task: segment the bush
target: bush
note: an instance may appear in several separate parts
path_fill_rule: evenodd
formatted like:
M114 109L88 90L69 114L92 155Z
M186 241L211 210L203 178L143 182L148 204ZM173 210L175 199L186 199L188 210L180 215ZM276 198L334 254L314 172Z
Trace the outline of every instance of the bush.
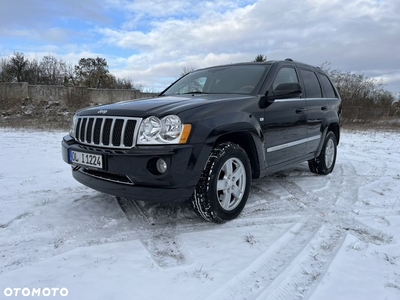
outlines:
M337 88L341 96L343 112L342 117L344 123L348 122L367 123L373 120L377 120L394 117L396 114L396 109L393 105L395 98L389 91L385 89L385 85L380 81L376 79L368 77L361 73L345 72L338 70L331 70L325 65L321 67L327 72Z

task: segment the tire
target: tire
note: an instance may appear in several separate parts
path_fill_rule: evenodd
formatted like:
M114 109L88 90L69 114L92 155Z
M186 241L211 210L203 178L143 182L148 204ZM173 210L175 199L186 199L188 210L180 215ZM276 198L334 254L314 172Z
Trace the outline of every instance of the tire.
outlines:
M223 223L237 217L243 209L248 199L251 183L251 168L249 159L245 151L239 145L229 142L218 144L212 151L191 199L192 207L195 212L205 220L216 223Z
M320 155L316 158L312 160L308 161L309 168L311 172L318 174L325 175L330 174L333 170L335 166L337 153L337 141L336 137L334 133L330 131L326 135L322 149Z

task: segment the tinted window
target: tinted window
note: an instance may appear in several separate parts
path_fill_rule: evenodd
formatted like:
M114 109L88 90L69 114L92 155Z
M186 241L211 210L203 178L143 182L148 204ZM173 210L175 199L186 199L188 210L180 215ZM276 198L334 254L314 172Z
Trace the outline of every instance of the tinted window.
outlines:
M189 82L186 85L182 85L176 92L176 94L192 93L199 92L203 92L204 86L206 81L206 77L201 77Z
M296 72L294 68L285 68L287 67L280 69L273 83L273 89L275 89L279 84L284 83L298 83L298 78Z
M264 76L269 69L270 65L232 65L195 71L182 78L176 82L163 93L166 95L173 95L189 93L228 93L250 94L259 89L263 81Z
M327 76L323 74L318 74L320 75L321 83L324 89L324 98L337 98L336 94L330 81Z
M305 70L301 70L301 72L303 79L305 87L306 97L309 98L320 98L322 97L321 88L318 80L315 73L311 71Z

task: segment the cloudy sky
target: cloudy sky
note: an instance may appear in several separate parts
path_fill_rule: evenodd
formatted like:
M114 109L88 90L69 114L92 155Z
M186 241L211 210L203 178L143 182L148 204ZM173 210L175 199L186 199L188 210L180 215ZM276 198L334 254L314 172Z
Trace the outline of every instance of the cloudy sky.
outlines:
M394 0L220 0L209 1L197 0L55 0L51 1L33 0L0 0L2 9L0 21L0 57L9 56L18 51L30 57L40 59L45 55L51 54L74 65L83 57L106 57L111 72L118 77L129 78L154 90L161 90L178 77L184 67L193 67L197 68L220 64L250 61L258 54L263 54L273 60L289 58L319 66L328 61L331 68L346 71L361 72L370 77L382 79L387 85L387 89L398 95L400 91L400 0Z

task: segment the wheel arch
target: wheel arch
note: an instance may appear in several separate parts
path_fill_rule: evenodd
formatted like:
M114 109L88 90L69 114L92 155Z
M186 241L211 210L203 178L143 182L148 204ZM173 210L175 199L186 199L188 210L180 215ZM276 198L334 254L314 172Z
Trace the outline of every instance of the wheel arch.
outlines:
M330 125L329 123L328 129L326 133L330 131L332 131L335 135L337 139L337 145L339 145L340 137L340 127L338 123L331 123Z
M320 142L318 146L317 150L315 153L315 157L319 156L322 150L323 145L328 132L333 132L336 137L336 144L339 145L340 135L340 126L338 123L334 122L331 123L326 125L323 129L321 128L322 133L321 136Z
M220 136L215 140L214 145L215 146L221 143L226 142L232 142L238 145L243 148L249 158L251 167L252 179L256 179L260 177L260 161L256 145L253 137L251 133L244 131L237 132L233 132L224 134Z

